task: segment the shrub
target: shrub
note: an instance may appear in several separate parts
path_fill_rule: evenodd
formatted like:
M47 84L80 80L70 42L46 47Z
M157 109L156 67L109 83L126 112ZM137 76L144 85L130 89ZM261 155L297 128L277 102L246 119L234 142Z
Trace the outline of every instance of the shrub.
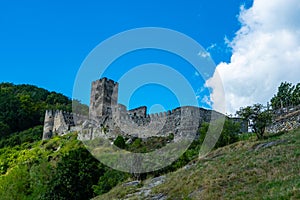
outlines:
M114 140L114 145L115 145L120 148L123 149L127 148L126 147L126 144L124 138L123 137L119 135L120 136L116 136L118 137Z
M224 123L222 131L215 145L215 148L222 147L233 143L238 141L239 139L238 135L240 131L240 124L236 123L233 121L229 119L226 119ZM202 124L199 130L199 143L202 144L206 136L206 134L208 131L209 126L213 126L212 129L212 130L220 128L220 126L219 128L221 122L217 121L210 124L205 122L203 123Z

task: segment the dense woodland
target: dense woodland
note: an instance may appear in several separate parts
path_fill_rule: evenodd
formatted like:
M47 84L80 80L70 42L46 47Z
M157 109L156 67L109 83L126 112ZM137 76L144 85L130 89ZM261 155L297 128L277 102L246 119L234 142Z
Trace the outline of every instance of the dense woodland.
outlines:
M72 105L71 99L61 94L49 91L30 85L16 85L8 83L1 83L0 87L0 199L88 199L107 192L121 182L138 179L144 179L148 177L153 177L177 170L198 157L199 150L207 132L209 124L203 123L199 130L199 137L192 143L187 151L176 161L171 165L161 170L145 174L130 174L118 171L108 168L92 157L81 142L77 140L77 133L72 133L62 136L58 136L46 141L41 141L43 125L43 118L46 109L61 110L71 111ZM146 142L136 137L131 144L125 144L126 138L119 136L114 142L115 146L134 152L148 152L166 145L172 138L172 134L167 138L150 138ZM273 108L279 108L283 105L299 105L299 83L295 86L286 82L281 84L271 101ZM239 133L240 126L232 121L226 120L221 134L215 148L225 146L241 140L246 140L256 134L252 133ZM266 116L267 109L263 109L263 106L250 106L240 110L240 115L256 120ZM262 126L266 126L268 121L264 124L255 124L254 129ZM86 105L81 107L86 110ZM288 99L285 95L291 95ZM81 104L77 100L76 104Z
M62 110L71 111L72 107L72 103L71 99L61 94L54 92L50 92L44 89L35 86L29 85L16 85L9 83L2 83L0 86L0 137L8 135L12 133L22 131L33 127L38 125L42 125L44 120L45 110L50 109L60 109Z

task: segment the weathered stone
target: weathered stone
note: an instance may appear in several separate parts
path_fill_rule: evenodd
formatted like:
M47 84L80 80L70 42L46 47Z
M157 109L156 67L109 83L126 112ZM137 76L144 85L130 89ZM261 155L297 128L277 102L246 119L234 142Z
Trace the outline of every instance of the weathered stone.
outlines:
M266 129L267 132L273 133L277 133L281 131L287 131L299 128L300 126L300 106L296 106L298 107L285 108L277 110L276 109L273 113L274 116L272 124L268 127Z
M137 180L135 181L128 182L123 184L123 186L136 186L141 183L140 182L140 181Z
M260 149L266 148L277 145L283 143L287 142L287 140L276 140L278 141L274 141L263 143L259 143L261 144L256 145L253 147L251 148L254 149L256 151Z
M92 82L92 85L89 110L89 117L60 111L46 111L44 129L43 139L50 139L54 133L60 135L72 131L79 131L78 139L83 140L90 140L99 137L110 138L114 138L118 135L133 137L138 137L143 139L155 136L162 137L166 137L172 133L174 136L174 142L183 139L193 140L196 136L198 129L203 122L210 122L210 120L216 120L225 117L224 115L218 112L192 106L184 106L176 108L170 111L147 115L147 108L143 106L130 110L127 110L126 106L117 103L118 99L118 83L112 80L105 78ZM241 119L233 119L237 122L243 122ZM243 126L244 130L241 131L247 131L247 127Z

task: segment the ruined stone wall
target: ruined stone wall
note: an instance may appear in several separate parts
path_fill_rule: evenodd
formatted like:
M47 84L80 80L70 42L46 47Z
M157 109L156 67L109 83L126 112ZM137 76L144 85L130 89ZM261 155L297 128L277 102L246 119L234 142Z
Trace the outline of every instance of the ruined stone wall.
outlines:
M271 125L268 127L267 127L266 131L273 133L276 133L282 131L287 131L295 129L300 127L300 106L295 107L285 108L274 111L273 115L274 115L273 121Z
M106 78L105 78L92 82L89 112L89 117L58 111L47 111L45 116L44 139L49 138L54 134L60 135L70 131L75 130L79 132L78 138L82 140L89 140L98 137L110 137L114 138L118 135L129 135L144 138L155 136L168 136L171 132L177 138L187 137L196 133L203 122L210 122L226 116L218 112L192 106L185 106L176 108L170 111L152 114L147 114L147 106L142 106L128 111L125 105L117 104L118 98L118 83Z
M49 139L51 138L53 134L54 118L54 114L52 110L46 110L45 114L44 123L43 131L43 135L42 139L45 140L45 139Z
M58 135L62 135L65 131L69 131L70 130L69 125L66 121L64 115L65 115L67 114L62 112L64 111L59 110L61 111L56 111L54 117L54 119L53 132L57 134Z
M114 138L118 135L130 136L134 137L145 138L156 136L161 137L165 137L172 133L174 134L175 140L178 138L182 138L190 136L195 136L199 128L203 122L210 122L210 120L216 120L222 117L224 118L224 115L215 111L208 110L201 108L190 106L179 107L170 111L158 113L147 115L145 117L137 115L132 115L132 113L123 109L126 108L122 106L121 113L113 115L115 116L111 118L107 117L104 118L108 119L105 124L101 124L101 127L93 127L86 126L79 137L83 140L98 137ZM103 127L105 130L104 132Z
M73 131L80 131L81 127L81 126L84 122L84 121L88 120L88 117L77 114L69 113L64 111L58 110L57 111L47 110L45 113L45 117L43 135L43 139L49 139L55 135L62 135L68 132Z
M89 114L90 119L97 120L98 120L100 116L112 115L111 114L112 110L111 109L117 106L118 96L118 83L106 78L105 78L92 82L90 101Z
M147 107L146 106L143 106L136 108L128 111L128 113L132 116L142 117L146 117L147 109Z

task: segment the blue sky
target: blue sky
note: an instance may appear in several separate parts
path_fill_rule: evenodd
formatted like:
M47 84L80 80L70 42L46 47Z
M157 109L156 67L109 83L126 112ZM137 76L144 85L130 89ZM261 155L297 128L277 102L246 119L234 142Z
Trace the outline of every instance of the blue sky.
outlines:
M135 28L146 27L160 27L172 29L183 33L194 39L209 51L216 64L223 62L230 62L231 50L225 43L225 37L231 40L235 37L235 33L242 27L237 17L243 4L247 8L251 7L253 1L247 0L202 0L178 1L174 0L130 1L52 1L48 0L40 1L15 1L0 1L0 82L11 82L17 84L31 84L64 94L71 97L74 82L77 72L85 58L93 48L106 39L120 32ZM157 98L151 101L151 97L145 97L139 89L133 96L136 100L130 100L131 104L127 106L132 107L141 105L143 101L148 105L162 102L169 109L176 105L176 101L167 90L155 88L163 97L164 91L167 98ZM156 52L152 52L151 56L136 55L131 61L141 63L151 60L168 64L172 63L173 58L167 55L158 56ZM120 72L117 64L111 74L115 74L116 78ZM122 63L122 59L118 60L120 65L130 63L130 54L126 62ZM152 87L147 85L146 89Z

